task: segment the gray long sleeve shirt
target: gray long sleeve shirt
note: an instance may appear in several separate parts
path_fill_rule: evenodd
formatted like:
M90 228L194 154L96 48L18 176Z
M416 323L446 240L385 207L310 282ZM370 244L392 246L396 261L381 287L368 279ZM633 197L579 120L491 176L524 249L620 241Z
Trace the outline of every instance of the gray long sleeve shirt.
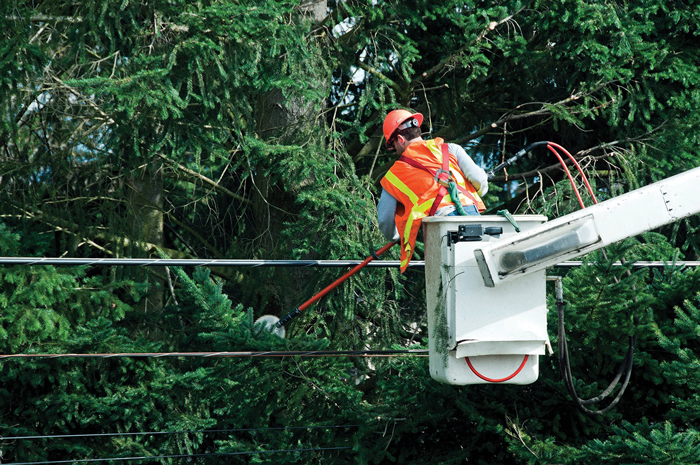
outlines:
M460 169L477 191L480 196L486 195L488 189L488 180L486 172L475 163L469 155L467 155L463 148L457 144L449 143L448 148L449 152L456 158ZM379 227L381 232L388 240L395 241L399 241L399 235L395 223L395 213L397 205L397 200L390 194L383 189L377 206Z

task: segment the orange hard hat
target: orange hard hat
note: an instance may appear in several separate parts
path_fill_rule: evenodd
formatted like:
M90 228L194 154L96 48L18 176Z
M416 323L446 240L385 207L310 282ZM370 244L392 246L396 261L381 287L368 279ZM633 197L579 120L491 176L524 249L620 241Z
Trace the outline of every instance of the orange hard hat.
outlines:
M417 121L417 127L420 127L423 121L423 115L419 113L412 113L406 110L398 109L399 110L394 110L388 113L383 124L383 131L386 141L387 146L389 146L389 142L394 134L404 122L414 119Z

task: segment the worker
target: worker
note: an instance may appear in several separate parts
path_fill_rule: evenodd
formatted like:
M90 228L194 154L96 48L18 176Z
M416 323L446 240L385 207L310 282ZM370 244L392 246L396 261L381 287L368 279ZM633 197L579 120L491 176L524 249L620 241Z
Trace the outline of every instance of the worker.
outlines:
M400 109L389 112L384 121L383 128L387 149L396 151L399 157L381 181L382 191L378 205L378 221L381 232L388 239L401 244L401 272L403 273L411 259L422 218L426 216L477 215L486 209L481 198L488 190L487 175L466 153L462 147L451 143L447 144L440 138L426 140L422 138L420 127L423 121L423 114ZM453 201L454 195L460 199L458 205Z

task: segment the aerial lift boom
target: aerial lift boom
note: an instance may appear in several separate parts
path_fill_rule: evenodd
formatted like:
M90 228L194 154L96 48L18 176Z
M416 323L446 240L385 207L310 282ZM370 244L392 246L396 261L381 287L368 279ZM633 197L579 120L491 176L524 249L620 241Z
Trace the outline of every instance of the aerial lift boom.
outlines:
M485 285L491 287L527 274L553 266L557 263L583 255L611 244L663 226L700 212L700 167L688 171L556 219L509 239L490 243L474 251Z

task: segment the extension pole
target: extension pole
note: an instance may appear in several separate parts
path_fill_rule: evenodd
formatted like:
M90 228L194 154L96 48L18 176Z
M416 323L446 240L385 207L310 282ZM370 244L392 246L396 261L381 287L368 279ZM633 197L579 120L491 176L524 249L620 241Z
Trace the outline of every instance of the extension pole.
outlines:
M396 244L398 242L390 242L382 247L346 273L310 299L305 302L274 324L277 328L282 327L285 323L299 314L327 294L332 290L345 281L364 267L370 262L384 253Z

